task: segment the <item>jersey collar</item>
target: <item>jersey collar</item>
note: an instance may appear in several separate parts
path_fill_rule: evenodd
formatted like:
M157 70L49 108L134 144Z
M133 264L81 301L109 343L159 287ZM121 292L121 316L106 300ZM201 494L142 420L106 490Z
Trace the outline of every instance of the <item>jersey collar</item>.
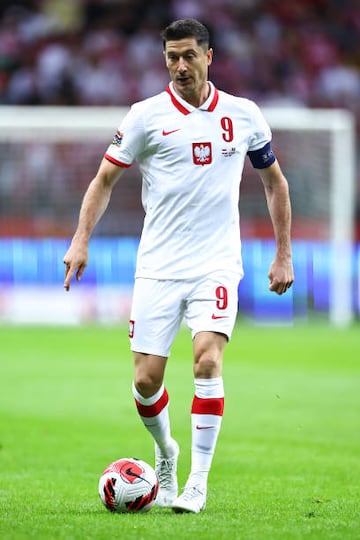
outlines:
M173 104L179 111L185 115L189 114L197 108L191 105L179 96L174 89L173 82L170 82L167 88L166 87L166 91L170 96L171 100ZM210 92L209 96L205 102L198 109L204 110L209 112L213 112L218 102L219 96L217 88L213 84L212 82L208 81L210 88Z

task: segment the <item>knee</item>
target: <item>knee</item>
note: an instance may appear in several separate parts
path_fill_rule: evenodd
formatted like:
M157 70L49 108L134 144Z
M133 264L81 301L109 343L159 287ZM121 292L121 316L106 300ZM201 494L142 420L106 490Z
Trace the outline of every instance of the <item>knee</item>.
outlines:
M139 365L135 367L134 379L134 383L135 387L139 394L146 398L153 396L160 388L163 382L163 378L161 372L156 371L149 368L146 364Z
M157 377L153 374L141 371L142 372L135 372L134 380L134 384L136 389L140 395L146 398L153 396L160 388L162 384L162 378Z
M159 357L140 353L134 353L134 385L139 394L145 398L151 397L160 389L163 382L165 366L166 364L166 358Z
M212 378L221 376L222 370L222 362L223 352L227 342L227 337L223 334L211 332L199 332L194 339L194 374L195 378Z
M195 358L194 369L194 376L197 378L210 378L218 376L221 374L221 364L217 356L209 351L205 351Z

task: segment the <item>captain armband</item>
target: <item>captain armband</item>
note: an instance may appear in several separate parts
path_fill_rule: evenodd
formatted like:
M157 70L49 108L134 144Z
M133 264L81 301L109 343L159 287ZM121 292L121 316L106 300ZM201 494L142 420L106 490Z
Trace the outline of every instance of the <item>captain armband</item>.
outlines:
M275 162L276 158L271 147L271 142L267 142L263 148L253 151L249 151L247 153L254 168L259 169L267 168Z

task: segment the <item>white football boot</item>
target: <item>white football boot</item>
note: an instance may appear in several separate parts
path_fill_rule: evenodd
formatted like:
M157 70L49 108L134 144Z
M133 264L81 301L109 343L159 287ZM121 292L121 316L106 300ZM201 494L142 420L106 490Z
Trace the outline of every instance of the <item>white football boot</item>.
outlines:
M198 481L196 483L196 478L190 476L186 484L182 494L172 503L172 508L175 513L199 513L206 508L206 501L207 489L206 484L202 483Z
M173 502L177 497L178 493L177 466L179 451L179 445L174 441L173 447L174 451L173 456L165 458L161 453L159 447L155 444L155 470L159 483L159 491L156 500L156 504L161 507L171 507Z

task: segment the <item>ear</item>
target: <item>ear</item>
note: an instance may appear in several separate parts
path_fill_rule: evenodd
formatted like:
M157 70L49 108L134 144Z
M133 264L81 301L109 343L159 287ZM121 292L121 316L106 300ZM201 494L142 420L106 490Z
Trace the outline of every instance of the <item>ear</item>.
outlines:
M167 66L167 61L166 52L164 48L163 53L163 57L165 62L166 68Z
M210 66L212 62L213 56L213 50L211 47L207 52L207 65Z

